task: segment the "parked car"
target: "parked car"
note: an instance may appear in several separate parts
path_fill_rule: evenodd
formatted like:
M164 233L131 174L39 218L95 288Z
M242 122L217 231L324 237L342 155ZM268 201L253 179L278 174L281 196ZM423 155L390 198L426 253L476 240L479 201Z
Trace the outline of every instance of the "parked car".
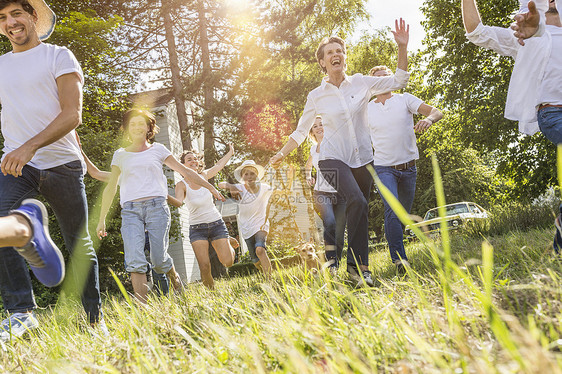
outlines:
M478 220L486 220L488 217L488 213L481 207L477 204L472 202L461 202L457 203L451 204L445 206L445 219L449 230L460 228L468 222ZM412 226L419 227L426 233L431 234L439 232L442 219L439 217L438 208L432 208L425 215L423 221L417 223L413 225L406 226L405 230L407 235L411 237L415 236Z

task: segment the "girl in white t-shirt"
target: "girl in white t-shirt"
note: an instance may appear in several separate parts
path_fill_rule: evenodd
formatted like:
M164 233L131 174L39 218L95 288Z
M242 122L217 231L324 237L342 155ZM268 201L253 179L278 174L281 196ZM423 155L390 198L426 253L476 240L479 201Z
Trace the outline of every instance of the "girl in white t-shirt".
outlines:
M306 180L310 187L313 187L313 200L314 208L321 218L323 222L323 234L326 260L330 263L329 270L333 275L337 271L341 259L344 242L344 235L346 223L346 206L344 198L325 180L318 166L319 156L319 150L324 135L324 131L321 117L317 116L313 125L309 133L309 137L313 144L310 150L310 155L305 166ZM316 180L311 174L313 165L316 170Z
M375 99L368 104L369 125L371 134L371 140L375 151L374 156L375 170L380 180L400 202L409 214L414 198L417 171L415 163L419 157L415 132L423 132L444 116L439 110L426 104L420 99L410 94L395 94L391 92L377 94ZM384 208L384 220L385 236L388 242L391 258L400 273L405 271L405 266L409 265L403 242L403 226L399 219L383 197ZM391 76L392 72L387 66L377 66L370 70L370 76L381 77ZM419 113L427 117L414 124L413 115Z
M264 168L256 163L252 160L246 160L234 172L236 178L240 183L236 184L232 184L225 182L220 182L218 187L230 190L233 195L240 197L238 222L241 233L247 245L252 261L257 268L261 267L264 273L269 276L271 273L271 263L267 253L266 241L269 230L269 221L267 218L267 212L269 204L269 200L273 192L272 188L267 184L259 181L264 177Z
M189 210L189 236L199 267L203 284L213 290L214 282L211 271L211 265L209 255L209 242L213 246L219 259L224 266L229 267L234 263L235 249L239 246L236 239L229 237L228 231L220 213L215 206L211 193L206 189L188 180L184 179L176 184L175 191L175 199L171 200L172 204L179 207L185 202ZM197 154L192 151L185 151L180 158L181 163L188 168L195 171L206 180L214 177L227 163L234 154L234 149L230 143L228 153L209 169L203 171L203 166Z
M151 249L150 257L154 270L160 274L166 273L175 290L181 289L181 281L174 267L172 259L167 252L170 221L170 212L165 200L168 194L167 181L162 168L164 164L178 172L189 181L207 188L218 199L225 200L214 187L192 170L180 164L162 144L149 142L158 131L154 116L148 111L133 109L124 114L123 131L132 143L128 147L118 149L114 154L110 178L103 194L101 211L98 225L96 231L100 239L106 236L105 219L114 198L119 179L122 223L121 233L123 238L126 269L130 273L135 295L140 302L146 302L148 287L146 273L148 265L144 252L145 242L145 230L148 231Z

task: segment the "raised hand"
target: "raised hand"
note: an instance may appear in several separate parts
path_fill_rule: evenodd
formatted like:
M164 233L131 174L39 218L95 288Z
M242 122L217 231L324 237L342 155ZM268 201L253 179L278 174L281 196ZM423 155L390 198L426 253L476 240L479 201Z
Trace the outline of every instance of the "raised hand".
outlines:
M409 27L401 17L399 20L395 20L395 31L392 31L395 40L399 47L400 46L407 46L407 45L409 41Z
M536 8L534 1L529 1L528 6L529 12L526 13L518 14L514 17L514 21L511 25L511 29L515 30L514 34L518 41L522 46L525 45L524 40L533 36L538 30L539 26L540 16Z

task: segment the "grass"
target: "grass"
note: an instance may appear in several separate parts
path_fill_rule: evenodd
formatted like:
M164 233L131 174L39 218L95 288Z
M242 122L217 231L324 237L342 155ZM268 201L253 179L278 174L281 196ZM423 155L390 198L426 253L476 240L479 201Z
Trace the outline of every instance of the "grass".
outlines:
M139 305L126 296L108 296L104 303L105 319L112 335L106 338L87 326L79 304L63 297L53 310L38 312L41 326L26 337L1 346L0 367L1 372L82 372L137 373L152 372L179 373L190 372L237 373L241 372L338 373L398 372L403 373L562 373L562 283L562 259L553 255L551 247L553 229L536 228L524 232L516 230L503 235L483 236L459 235L443 230L438 242L431 241L417 230L419 241L409 244L407 249L412 265L405 278L397 275L386 250L370 254L371 268L377 281L376 288L354 289L344 284L343 268L338 277L314 276L299 267L277 271L269 281L258 274L216 281L216 290L210 291L199 284L190 284L183 293L164 298L151 298L147 307ZM406 212L380 183L380 190L404 223L410 223ZM445 206L437 164L434 159L435 180L438 205Z
M166 298L153 298L147 307L128 302L123 297L107 296L103 311L112 336L107 338L88 328L79 304L64 300L53 310L39 312L42 326L26 338L4 345L0 363L2 372L189 372L417 372L421 373L442 372L558 372L562 366L560 317L562 264L547 247L553 230L534 230L491 238L490 245L493 263L487 276L482 257L482 239L453 235L450 243L452 263L458 264L458 273L452 265L448 291L443 286L440 270L426 244L417 241L407 247L414 267L407 278L397 276L385 250L371 254L371 266L378 281L377 288L356 290L344 285L339 279L331 280L313 276L298 268L279 271L269 282L259 275L218 280L215 291L207 290L199 284L190 284L184 293Z

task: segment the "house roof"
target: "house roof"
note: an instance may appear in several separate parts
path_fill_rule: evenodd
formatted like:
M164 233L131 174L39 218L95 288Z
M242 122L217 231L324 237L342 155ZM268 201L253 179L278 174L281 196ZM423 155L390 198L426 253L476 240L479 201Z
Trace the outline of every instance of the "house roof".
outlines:
M173 100L173 92L171 88L163 88L161 89L153 90L149 91L141 92L129 95L129 100L137 106L142 106L147 107L151 109L159 107L167 104Z

